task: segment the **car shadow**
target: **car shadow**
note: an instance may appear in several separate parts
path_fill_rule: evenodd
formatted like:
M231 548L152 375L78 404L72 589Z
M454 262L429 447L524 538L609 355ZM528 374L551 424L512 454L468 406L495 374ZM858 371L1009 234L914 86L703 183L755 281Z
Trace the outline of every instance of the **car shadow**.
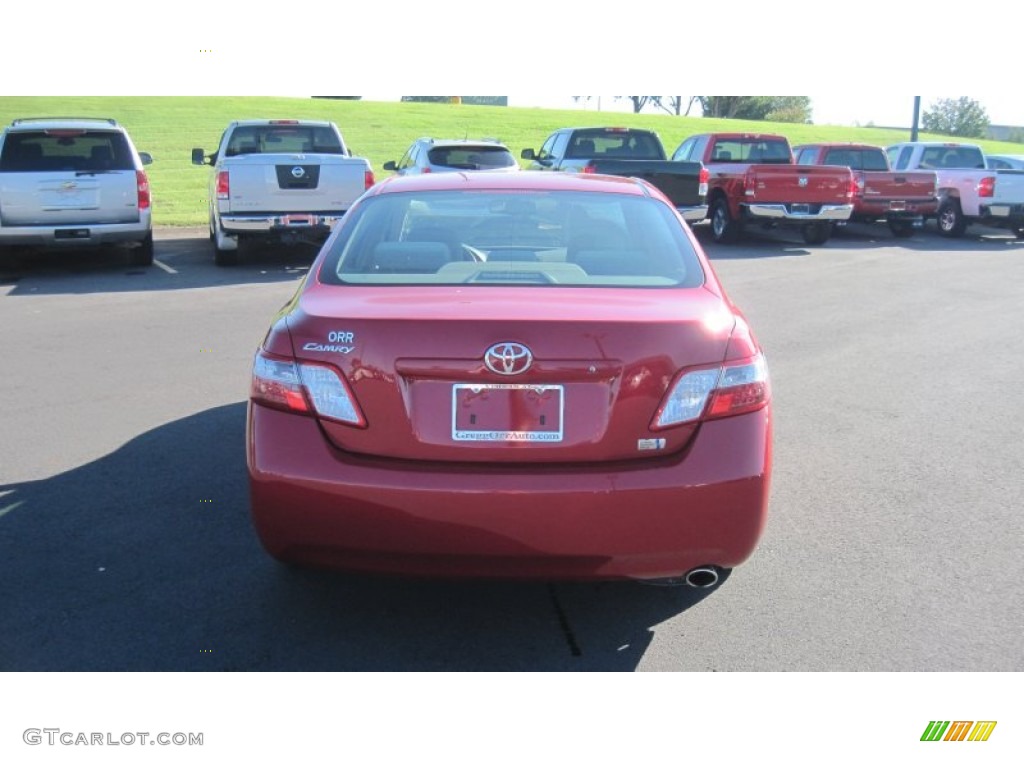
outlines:
M318 245L302 243L292 245L244 244L239 265L231 267L217 267L213 261L213 253L205 230L166 228L154 231L154 265L145 267L130 264L131 249L121 246L113 246L69 249L17 248L0 255L0 285L9 285L6 295L47 295L179 290L242 284L271 283L296 280L306 274L319 249Z
M43 480L0 483L0 614L0 670L254 671L267 670L633 670L641 662L658 624L682 613L718 589L658 588L629 583L442 582L293 569L273 561L261 549L250 522L244 450L245 403L233 403L208 410L144 432L103 458Z

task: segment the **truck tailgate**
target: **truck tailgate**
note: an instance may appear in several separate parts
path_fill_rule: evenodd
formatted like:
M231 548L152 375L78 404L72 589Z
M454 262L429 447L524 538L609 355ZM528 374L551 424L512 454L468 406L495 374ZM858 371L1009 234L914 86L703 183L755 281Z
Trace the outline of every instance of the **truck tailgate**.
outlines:
M235 156L224 168L229 172L231 213L346 211L365 190L365 172L370 169L365 160L337 155L267 154L252 154Z
M864 181L863 196L866 201L915 200L927 200L936 197L936 178L933 172L898 172L864 171L863 176Z
M753 195L747 194L744 202L780 203L841 204L849 202L852 179L849 169L825 166L770 164L756 164L749 167L748 176L753 178Z
M703 205L707 191L701 191L700 173L703 167L702 163L681 161L622 160L596 160L591 164L596 173L639 178L649 182L665 194L677 208Z

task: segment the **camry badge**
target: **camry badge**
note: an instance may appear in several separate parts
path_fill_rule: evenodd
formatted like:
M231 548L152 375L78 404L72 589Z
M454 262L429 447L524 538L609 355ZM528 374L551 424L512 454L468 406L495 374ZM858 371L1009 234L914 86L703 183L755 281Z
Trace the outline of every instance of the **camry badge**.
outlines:
M300 166L295 166L291 171L292 176L297 179L305 176L305 170Z
M492 372L503 375L515 375L523 373L529 369L533 359L531 351L524 345L513 342L503 342L491 346L485 353L484 360L486 367Z

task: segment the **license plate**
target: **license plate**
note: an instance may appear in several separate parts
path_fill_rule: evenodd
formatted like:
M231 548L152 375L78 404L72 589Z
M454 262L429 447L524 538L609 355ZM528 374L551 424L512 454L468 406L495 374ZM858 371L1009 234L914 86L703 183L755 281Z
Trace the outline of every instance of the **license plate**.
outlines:
M906 210L906 201L891 201L889 205L890 210L897 211L902 211Z
M998 205L992 205L990 209L991 214L995 216L1009 216L1010 210L1010 206Z
M811 211L808 204L793 204L791 208L791 213L796 214L807 214Z
M564 387L559 385L495 384L454 384L453 388L452 409L452 440L459 441L500 442L561 442L563 436Z
M282 217L282 222L284 226L311 226L313 223L313 217L309 215L286 215Z

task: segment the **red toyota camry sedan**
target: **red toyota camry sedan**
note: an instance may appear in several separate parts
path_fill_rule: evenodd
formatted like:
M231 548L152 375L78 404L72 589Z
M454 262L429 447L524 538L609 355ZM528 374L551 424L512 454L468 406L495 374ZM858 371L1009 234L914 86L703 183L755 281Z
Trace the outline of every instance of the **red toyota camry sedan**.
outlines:
M763 353L739 310L730 302L692 233L668 200L654 187L636 179L532 172L501 174L477 172L389 178L365 193L326 242L292 300L279 312L254 360L247 428L247 453L254 524L266 551L280 560L311 565L426 576L549 579L632 579L707 587L750 556L765 525L771 465L770 385Z

